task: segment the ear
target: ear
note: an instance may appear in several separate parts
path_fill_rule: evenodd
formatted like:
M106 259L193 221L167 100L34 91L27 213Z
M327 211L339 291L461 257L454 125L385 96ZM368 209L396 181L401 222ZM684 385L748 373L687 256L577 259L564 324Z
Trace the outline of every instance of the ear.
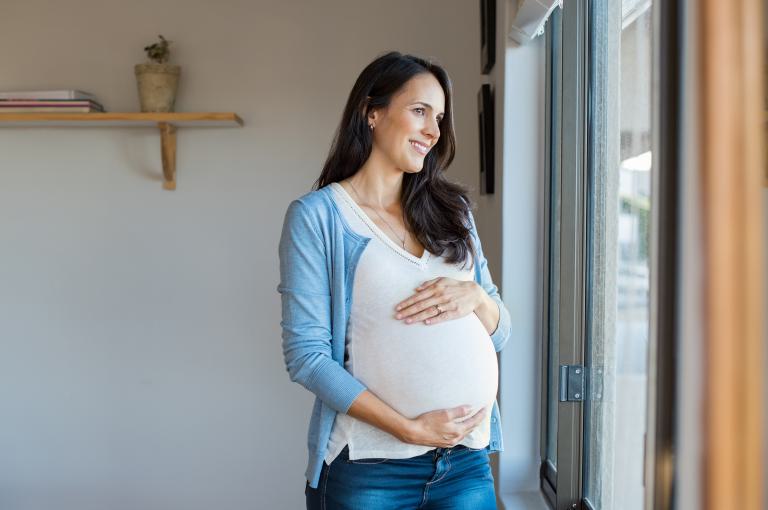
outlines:
M364 109L366 119L368 123L376 123L380 119L381 115L378 108L376 109L370 109L369 107L370 95L366 99L366 103Z
M370 96L367 96L363 106L363 114L366 118L369 124L371 120L371 113L369 106Z

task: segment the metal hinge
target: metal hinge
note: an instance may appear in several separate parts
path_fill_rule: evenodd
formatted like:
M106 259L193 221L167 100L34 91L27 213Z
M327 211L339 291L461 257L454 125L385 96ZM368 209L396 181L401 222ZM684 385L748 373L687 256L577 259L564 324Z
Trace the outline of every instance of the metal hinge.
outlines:
M584 396L586 387L585 368L581 365L560 365L559 390L559 398L560 402L571 401L579 402L584 401Z

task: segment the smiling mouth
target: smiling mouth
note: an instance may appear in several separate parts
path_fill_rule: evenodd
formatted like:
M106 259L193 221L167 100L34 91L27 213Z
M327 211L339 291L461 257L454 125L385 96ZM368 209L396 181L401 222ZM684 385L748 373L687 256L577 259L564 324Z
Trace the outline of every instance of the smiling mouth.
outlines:
M411 146L413 147L415 151L419 153L421 156L426 155L429 151L429 147L426 146L417 142L411 141L410 142Z

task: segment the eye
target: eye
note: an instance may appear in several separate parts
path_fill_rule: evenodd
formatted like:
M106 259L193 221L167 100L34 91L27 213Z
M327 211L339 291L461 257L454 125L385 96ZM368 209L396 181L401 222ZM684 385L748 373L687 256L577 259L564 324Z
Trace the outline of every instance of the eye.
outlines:
M425 112L425 108L419 107L413 110L417 112L423 112L421 113Z

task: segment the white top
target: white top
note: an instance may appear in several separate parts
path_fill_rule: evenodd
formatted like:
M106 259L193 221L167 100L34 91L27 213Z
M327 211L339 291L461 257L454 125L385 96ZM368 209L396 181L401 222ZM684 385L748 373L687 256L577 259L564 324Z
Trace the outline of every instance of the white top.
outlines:
M429 325L420 322L408 324L395 317L394 305L416 293L415 287L428 280L442 276L464 281L473 281L474 271L469 263L463 270L460 264L450 264L425 250L421 257L414 256L386 235L358 205L340 184L332 183L333 195L345 220L356 233L371 239L361 256L355 272L349 321L346 337L346 353L345 368L374 394L404 416L414 418L425 412L470 404L474 411L487 407L486 418L460 443L472 448L485 448L490 442L490 417L498 386L498 361L490 336L476 314L472 313L460 318ZM329 465L348 443L350 459L373 458L408 458L420 455L436 447L407 444L380 429L342 413L337 413L333 427L325 460Z

